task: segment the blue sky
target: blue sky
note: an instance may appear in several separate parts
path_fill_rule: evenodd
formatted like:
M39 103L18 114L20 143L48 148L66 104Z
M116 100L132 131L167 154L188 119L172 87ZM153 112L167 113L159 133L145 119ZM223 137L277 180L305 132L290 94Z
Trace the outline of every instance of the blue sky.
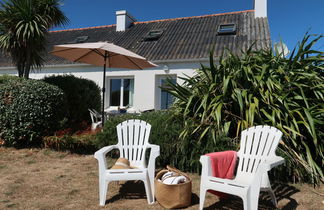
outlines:
M253 9L253 0L165 0L161 1L143 0L136 1L130 0L64 0L62 8L66 15L70 20L69 24L62 28L55 28L55 30L60 29L66 29L115 24L115 11L120 10L127 10L139 21L153 20L171 18L184 17L220 13ZM299 40L301 40L306 31L318 34L324 34L324 0L268 0L268 17L270 25L271 37L273 43L282 39L288 46L291 51ZM314 47L324 52L324 39Z

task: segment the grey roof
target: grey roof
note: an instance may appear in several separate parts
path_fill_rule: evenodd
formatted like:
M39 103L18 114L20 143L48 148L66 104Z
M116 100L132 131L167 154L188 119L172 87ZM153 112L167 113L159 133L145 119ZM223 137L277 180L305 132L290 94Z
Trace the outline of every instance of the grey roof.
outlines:
M129 28L122 32L116 32L116 26L112 25L79 29L73 29L50 32L48 38L48 52L52 49L53 45L69 43L78 37L83 36L90 36L86 42L107 41L123 47L143 56L152 61L162 60L195 59L208 58L210 49L214 47L215 51L214 56L220 56L227 49L239 54L242 49L246 49L254 43L254 49L266 48L271 46L269 27L267 18L254 18L254 10L243 11L192 17L170 19L140 22L136 22ZM236 23L236 35L218 35L217 30L220 24ZM163 30L162 36L156 41L144 41L143 38L149 31L154 29ZM48 54L45 59L47 65L64 64L72 63L71 62ZM6 66L10 65L10 61L2 55L0 55L0 66Z

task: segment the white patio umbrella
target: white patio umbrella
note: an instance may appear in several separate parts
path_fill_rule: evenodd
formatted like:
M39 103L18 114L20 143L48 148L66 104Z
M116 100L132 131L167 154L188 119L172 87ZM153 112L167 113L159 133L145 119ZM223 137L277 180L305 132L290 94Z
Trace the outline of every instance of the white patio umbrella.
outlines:
M78 62L91 64L99 66L103 66L103 77L102 100L102 124L104 124L104 116L105 87L106 67L111 68L142 69L155 67L158 66L148 61L143 57L136 54L124 48L118 46L111 43L105 42L95 42L91 43L68 44L64 45L55 45L54 50L50 52L51 54L70 60L74 62Z

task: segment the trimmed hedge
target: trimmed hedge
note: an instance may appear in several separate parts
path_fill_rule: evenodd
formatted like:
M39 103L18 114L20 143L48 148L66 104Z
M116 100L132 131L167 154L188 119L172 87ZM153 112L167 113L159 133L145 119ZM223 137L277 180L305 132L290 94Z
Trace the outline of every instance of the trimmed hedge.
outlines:
M123 121L130 119L137 119L144 120L152 125L149 143L160 145L160 156L157 158L156 167L164 167L169 164L174 166L181 170L193 172L199 172L201 166L199 162L200 155L211 152L233 149L234 147L229 144L229 138L222 136L217 137L216 141L209 137L197 142L194 136L179 140L179 136L183 126L183 121L181 116L174 116L173 111L157 111L153 112L143 113L140 115L125 114L109 118L105 124L103 132L98 133L95 143L98 149L108 145L118 144L116 126Z
M6 82L0 84L0 138L4 141L6 146L26 146L39 144L42 136L51 134L60 127L65 115L63 109L65 101L63 91L56 87L41 81L20 79L12 78L14 79L5 79ZM3 76L0 80L4 78Z
M47 83L57 86L63 90L67 100L67 107L61 107L67 110L67 115L68 121L70 126L77 126L84 121L90 122L90 117L88 109L93 109L100 110L100 105L101 101L100 90L99 86L93 81L88 79L78 78L72 75L64 75L62 76L53 76L47 77L43 80Z

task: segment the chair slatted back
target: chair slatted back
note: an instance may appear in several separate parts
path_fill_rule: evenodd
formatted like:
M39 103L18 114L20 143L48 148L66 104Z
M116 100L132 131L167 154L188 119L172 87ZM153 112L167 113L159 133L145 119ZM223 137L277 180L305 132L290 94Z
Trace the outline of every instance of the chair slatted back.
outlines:
M237 170L237 177L243 176L246 177L251 175L255 173L260 163L267 160L270 157L275 156L275 152L279 142L282 136L282 132L275 127L267 126L255 126L242 131L241 135L240 148L238 152L239 160L239 164Z
M96 123L100 121L101 120L101 116L96 110L92 109L88 109L88 111L89 111L92 122L92 123Z
M145 158L145 153L147 146L151 128L151 125L143 121L135 119L137 120L128 120L121 123L117 125L118 145L120 153L120 157L128 159L130 162L131 166L138 167L146 167Z

